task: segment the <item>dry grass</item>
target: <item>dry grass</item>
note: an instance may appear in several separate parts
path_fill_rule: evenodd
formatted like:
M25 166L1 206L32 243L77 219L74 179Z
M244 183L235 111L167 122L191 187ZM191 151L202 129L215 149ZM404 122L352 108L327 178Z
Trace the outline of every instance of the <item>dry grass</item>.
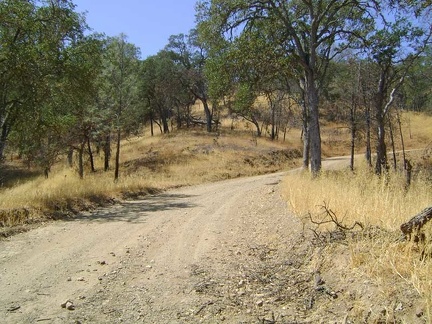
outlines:
M368 283L365 294L369 294L369 298L357 298L351 314L357 313L357 319L364 321L367 313L377 314L372 322L412 322L417 316L408 314L408 308L414 313L421 309L424 313L422 319L432 323L432 280L430 276L432 269L431 253L432 249L432 225L425 230L426 238L423 244L401 240L400 225L431 204L432 196L430 141L432 137L432 121L430 117L416 114L409 114L411 125L411 136L406 136L407 148L420 148L421 150L408 153L408 157L414 165L414 175L412 185L406 190L404 173L392 171L387 175L378 177L365 166L362 162L358 162L356 172L344 171L326 171L317 179L311 180L309 173L291 173L284 181L284 194L291 208L316 235L329 238L328 233L337 230L334 222L319 225L313 224L329 220L329 216L325 211L325 206L337 215L340 222L348 226L357 221L364 225L364 231L357 227L347 236L343 246L339 244L333 244L331 239L326 240L326 246L320 250L321 264L332 264L325 271L337 273L341 282L349 278L346 285L353 289L357 282L360 286ZM402 303L404 311L395 312L396 306L391 306L389 302ZM347 260L343 266L337 267L336 255ZM386 311L378 308L387 307Z
M103 156L96 156L95 160L97 172L93 173L87 171L83 180L78 179L76 170L68 168L61 161L54 167L49 179L39 176L5 188L0 191L0 227L5 227L36 222L41 219L66 217L82 210L105 204L116 199L130 198L165 189L237 177L254 175L278 171L295 166L300 154L298 149L286 149L290 143L273 142L265 138L256 139L246 130L223 130L218 134L209 134L201 130L181 131L163 136L145 136L128 139L122 144L121 157L120 180L114 184L112 171L102 172Z

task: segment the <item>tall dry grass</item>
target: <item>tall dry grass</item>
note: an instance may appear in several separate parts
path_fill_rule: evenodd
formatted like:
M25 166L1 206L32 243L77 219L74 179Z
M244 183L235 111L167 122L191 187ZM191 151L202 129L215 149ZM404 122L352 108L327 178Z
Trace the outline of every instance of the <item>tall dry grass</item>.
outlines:
M412 295L412 303L418 303L425 311L427 320L432 322L432 277L432 261L430 257L432 238L432 226L426 230L426 255L424 250L425 246L401 240L402 234L399 229L401 225L424 208L430 206L432 201L432 181L421 173L417 175L407 191L404 176L396 172L392 172L388 175L379 177L363 165L358 168L355 173L348 171L324 171L319 178L312 180L309 174L301 173L291 173L284 181L284 195L294 213L302 219L306 227L323 232L336 230L336 224L332 223L320 225L312 224L312 220L317 223L330 220L322 206L325 206L337 215L339 221L348 227L359 221L365 227L352 237L348 236L347 246L345 250L336 245L327 247L322 257L330 263L335 255L349 251L349 269L343 270L350 274L338 274L342 277L359 278L370 280L379 288L377 300L392 300L401 294ZM369 308L366 304L357 307Z

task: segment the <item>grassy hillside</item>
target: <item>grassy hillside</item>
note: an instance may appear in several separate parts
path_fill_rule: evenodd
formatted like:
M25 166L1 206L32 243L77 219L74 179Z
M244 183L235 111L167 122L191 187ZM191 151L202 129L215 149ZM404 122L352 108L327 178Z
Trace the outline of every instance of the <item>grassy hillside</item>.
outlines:
M238 122L233 130L224 128L219 133L209 134L199 128L186 131L175 131L168 135L149 136L145 135L125 140L122 145L121 154L120 180L114 184L112 171L104 172L102 156L96 156L96 172L92 173L87 169L83 180L79 180L76 169L67 167L65 157L61 158L54 167L48 179L34 169L28 169L17 160L8 162L2 166L3 186L0 190L0 229L9 232L9 227L37 222L46 219L68 217L79 211L106 204L119 199L135 197L170 188L244 176L255 175L289 169L298 165L301 143L298 137L289 139L285 142L271 141L267 138L254 138L249 131L245 131L243 122Z

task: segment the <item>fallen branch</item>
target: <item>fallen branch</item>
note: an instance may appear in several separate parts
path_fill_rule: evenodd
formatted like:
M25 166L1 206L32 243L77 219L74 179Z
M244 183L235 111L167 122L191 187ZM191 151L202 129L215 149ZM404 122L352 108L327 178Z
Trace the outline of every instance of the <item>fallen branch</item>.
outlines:
M405 238L410 239L413 232L418 232L431 218L432 220L432 206L430 206L421 211L421 212L413 217L407 222L401 225L400 228L402 232L405 236ZM419 240L418 236L416 235L415 239Z
M347 231L353 230L356 226L358 226L362 229L364 229L364 227L362 223L355 221L353 225L349 227L343 224L343 220L341 221L340 221L335 213L330 209L328 205L324 202L324 206L320 206L324 209L324 213L331 219L318 222L313 220L311 215L309 213L310 220L313 224L320 225L331 223L336 224L337 228L342 230Z

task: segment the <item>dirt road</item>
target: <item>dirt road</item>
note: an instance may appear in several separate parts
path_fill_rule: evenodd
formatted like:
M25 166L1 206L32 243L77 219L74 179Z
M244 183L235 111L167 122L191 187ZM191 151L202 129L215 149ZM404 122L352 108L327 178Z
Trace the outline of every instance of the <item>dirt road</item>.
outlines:
M252 290L258 270L249 260L269 261L279 246L292 247L301 235L301 225L287 210L286 202L281 199L279 184L283 173L232 180L173 190L137 201L128 201L116 206L88 213L69 221L58 221L12 237L0 242L0 322L11 323L140 323L252 322L278 312L280 318L294 318L294 313L277 302L271 303L265 294ZM292 270L299 267L295 264L291 264Z

